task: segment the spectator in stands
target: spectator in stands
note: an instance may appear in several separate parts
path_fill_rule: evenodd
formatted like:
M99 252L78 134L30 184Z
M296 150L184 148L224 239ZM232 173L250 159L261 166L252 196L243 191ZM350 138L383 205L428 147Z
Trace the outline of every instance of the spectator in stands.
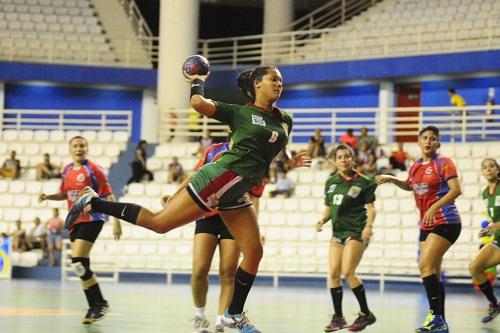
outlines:
M278 176L279 173L284 173L288 172L287 163L289 159L286 149L282 149L276 156L271 163L269 169L269 181L273 183L276 183Z
M406 166L406 162L409 160L413 160L413 159L408 153L404 151L404 143L402 142L398 142L397 145L397 150L395 150L391 152L391 156L389 158L389 170L387 171L391 172L396 169L398 169L402 171L406 171L407 167Z
M321 128L316 128L315 133L314 135L310 137L307 151L309 156L313 158L321 157L325 157L326 154L324 138L321 133Z
M10 235L12 238L12 250L18 252L23 252L29 250L29 246L27 241L26 234L25 230L22 228L22 224L21 220L16 220L15 225L16 223L16 228Z
M238 78L238 84L251 102L242 106L204 99L204 81L206 77L195 76L191 77L191 105L199 113L218 120L231 127L233 142L230 150L222 155L216 163L208 163L195 174L186 188L175 194L164 210L154 213L139 205L128 203L111 203L98 199L96 194L89 188L78 200L70 211L66 222L71 227L84 208L114 216L118 216L131 223L160 233L164 233L188 223L202 216L212 208L219 208L219 214L235 239L243 254L243 258L236 272L233 296L231 303L224 313L222 321L225 326L236 327L240 332L253 333L261 332L248 320L243 310L247 298L256 276L263 252L257 218L246 193L266 175L271 161L286 145L292 126L292 120L289 115L274 106L281 94L283 86L283 79L278 69L274 67L260 66L242 73ZM289 168L310 166L311 159L304 154L298 154L287 162Z
M493 117L495 112L494 111L493 107L495 106L494 94L494 89L492 88L489 89L493 89L493 91L491 94L489 91L486 103L486 122L492 122L494 121Z
M436 332L449 331L444 318L445 312L444 300L445 296L444 286L440 279L443 256L459 237L461 229L461 220L454 201L461 194L461 190L455 165L451 160L437 153L440 145L439 129L434 126L427 126L419 132L418 142L422 152L422 157L415 162L410 169L407 180L401 180L391 175L380 175L375 177L378 184L391 183L406 191L413 191L420 214L420 246L419 269L425 288L430 308L430 312L422 325L416 332L429 332L430 327Z
M367 158L368 158L367 162L363 163L359 172L371 177L373 177L378 174L377 158L374 153L370 151L368 154Z
M270 197L272 198L276 196L277 195L281 195L281 194L285 196L285 198L288 198L293 194L295 185L293 181L288 177L287 178L287 173L283 172L279 172L281 173L278 173L278 177L275 187L276 185L275 189L276 190L270 191Z
M145 175L147 176L149 181L155 180L152 172L147 169L146 160L147 162L147 154L146 149L147 151L148 144L146 140L140 140L136 147L135 154L135 158L131 165L132 169L132 175L127 182L127 186L128 185L133 182L141 182Z
M213 143L213 139L211 136L210 132L206 130L203 133L199 143L199 146L196 152L192 154L194 156L201 157L207 148Z
M351 147L345 144L340 144L335 148L334 157L338 172L330 176L326 181L324 197L325 208L321 220L316 223L316 230L320 232L324 224L331 220L333 234L329 252L329 286L334 308L334 313L330 322L325 328L325 332L331 332L347 327L352 331L362 331L366 326L374 324L376 319L372 312L368 308L364 286L356 274L356 270L368 245L372 235L376 212L374 203L375 199L376 182L371 178L358 173L354 169L354 152ZM360 313L351 325L348 325L343 315L342 305L343 291L341 280L341 272L358 301L360 308Z
M182 166L179 161L178 156L173 156L172 161L168 166L168 170L167 181L168 183L177 182L181 183L184 179L186 176Z
M457 107L461 107L461 109L455 110L450 113L455 118L452 122L452 128L451 128L453 132L451 136L452 142L456 141L456 139L460 137L459 130L460 132L460 125L462 121L461 117L465 114L467 114L465 107L467 105L466 101L462 96L458 94L454 88L449 88L448 92L450 99L450 105Z
M189 131L191 136L190 140L193 142L198 142L201 138L201 136L199 135L202 130L201 131L202 118L200 114L197 112L193 111L189 113L188 118L188 123Z
M357 139L357 149L358 147L358 150L362 143L366 144L366 148L368 151L372 151L375 155L376 153L376 149L378 146L378 140L373 136L368 134L368 130L366 127L362 127L360 131L360 135Z
M500 166L496 160L492 158L485 158L481 164L482 173L488 183L487 187L483 191L482 198L486 204L488 215L492 221L487 227L481 230L480 237L486 235L494 237L493 241L483 247L469 265L469 270L471 274L473 281L476 282L479 288L489 302L489 306L487 314L482 319L483 324L490 322L500 314L500 304L495 295L492 283L485 277L484 272L487 268L494 267L500 264L500 207L496 199L500 197Z
M177 115L175 111L175 109L171 108L171 109L169 112L169 122L168 120L169 125L169 129L170 135L167 139L167 142L171 142L174 137L174 135L177 125L178 121L177 120Z
M351 148L355 150L357 147L357 137L353 134L353 130L352 128L348 128L346 131L346 133L342 135L339 139L339 144L348 144Z
M46 228L48 231L48 239L47 246L49 257L49 266L55 266L55 251L62 251L63 221L59 216L59 209L54 207L53 212L53 216L47 220L46 224Z
M84 324L90 324L103 318L109 310L108 302L103 297L96 277L91 269L89 256L94 243L102 229L104 222L107 218L104 214L88 211L82 216L78 215L71 225L65 226L69 231L71 243L71 266L75 273L81 280L82 287L88 302L89 308L82 322ZM69 150L72 162L65 166L62 173L60 189L57 193L49 194L41 193L38 201L51 200L66 200L70 209L82 193L82 190L88 186L93 188L99 193L99 197L114 202L114 197L106 175L100 166L87 159L88 151L88 142L83 136L75 136L69 140ZM121 237L121 227L119 219L114 219L113 232L116 241Z
M41 222L40 218L36 217L34 220L34 225L29 231L27 235L27 239L28 245L30 249L40 249L42 252L44 258L47 251L47 231L45 227Z
M21 164L19 159L16 158L16 154L17 154L15 150L12 150L10 154L10 158L6 159L0 169L0 175L6 178L17 179L20 177Z
M44 153L43 156L43 162L39 163L36 167L36 180L59 178L61 177L60 171L60 167L57 166L51 163L50 159L50 155L48 153Z

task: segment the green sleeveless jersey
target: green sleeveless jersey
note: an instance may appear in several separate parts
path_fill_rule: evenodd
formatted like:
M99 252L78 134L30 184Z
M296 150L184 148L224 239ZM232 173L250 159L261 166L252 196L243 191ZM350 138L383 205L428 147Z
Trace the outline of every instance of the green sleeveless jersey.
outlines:
M289 134L292 128L292 120L289 114L276 108L271 112L265 112L254 106L250 105L239 105L216 102L217 110L214 115L213 118L229 126L232 132L231 141L232 142L230 150L224 153L216 163L226 168L234 171L243 177L250 180L253 184L257 185L268 173L270 163L274 158L287 144Z
M497 181L497 185L493 194L489 196L488 187L485 188L482 194L485 203L488 211L488 215L492 220L493 223L500 223L500 186L498 186L500 181ZM500 231L495 232L495 238L496 244L500 244Z
M343 178L337 172L327 179L325 186L325 192L324 199L325 204L331 208L331 220L333 231L333 236L341 239L353 236L361 237L361 233L367 222L367 215L366 204L371 203L375 201L375 192L377 185L373 178L358 173L354 178L348 181Z

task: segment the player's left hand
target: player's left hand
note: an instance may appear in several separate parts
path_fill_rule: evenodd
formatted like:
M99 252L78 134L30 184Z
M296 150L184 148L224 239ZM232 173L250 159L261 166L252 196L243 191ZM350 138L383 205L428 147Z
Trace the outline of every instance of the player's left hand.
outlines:
M312 158L306 154L308 153L306 152L302 152L297 154L292 158L288 161L288 166L291 170L292 169L300 167L310 167L312 162Z
M117 219L116 219L113 224L113 232L114 240L118 241L119 240L120 240L122 234L122 230L120 221Z
M373 234L372 226L370 226L366 225L363 229L362 233L361 235L363 240L367 243L369 242Z
M436 209L434 205L432 205L427 211L424 216L422 220L423 225L428 226L430 226L434 224L435 223L435 219Z

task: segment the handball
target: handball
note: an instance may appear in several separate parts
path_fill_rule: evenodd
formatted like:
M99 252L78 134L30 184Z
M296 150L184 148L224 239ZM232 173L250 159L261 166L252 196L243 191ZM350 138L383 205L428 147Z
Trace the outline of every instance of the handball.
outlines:
M204 57L200 55L192 55L185 60L183 64L182 71L185 78L190 81L197 77L202 77L206 78L209 74L210 70L210 66L208 60Z

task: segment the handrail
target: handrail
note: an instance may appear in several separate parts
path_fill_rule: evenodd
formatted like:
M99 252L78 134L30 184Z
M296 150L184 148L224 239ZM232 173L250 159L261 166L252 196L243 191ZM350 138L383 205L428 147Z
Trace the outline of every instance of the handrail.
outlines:
M462 107L417 107L395 108L322 108L296 109L285 109L294 117L294 124L290 142L306 142L313 135L316 128L321 128L326 142L335 142L340 135L344 134L347 128L353 128L356 132L362 127L366 127L370 133L387 143L397 141L402 137L407 136L416 137L421 129L428 125L435 125L439 127L443 141L452 141L469 142L481 140L500 140L500 106L489 106L478 105ZM160 110L160 142L165 141L173 135L186 138L196 136L205 131L209 131L214 137L227 135L225 131L226 126L213 119L204 117L194 121L187 116L195 111L189 109L175 110L176 118L172 118L173 110Z
M145 37L152 37L153 35L149 26L143 16L135 1L136 0L119 0L121 4L124 8L127 14L131 20L134 28L138 36Z
M28 109L6 109L0 111L2 118L0 122L0 129L7 130L7 129L22 130L26 129L35 130L97 130L126 131L130 133L132 129L132 111L116 110L50 110Z
M287 31L294 31L316 29L320 29L330 27L334 27L345 22L347 20L365 10L381 0L332 0L319 7L308 14L294 21L284 30Z

